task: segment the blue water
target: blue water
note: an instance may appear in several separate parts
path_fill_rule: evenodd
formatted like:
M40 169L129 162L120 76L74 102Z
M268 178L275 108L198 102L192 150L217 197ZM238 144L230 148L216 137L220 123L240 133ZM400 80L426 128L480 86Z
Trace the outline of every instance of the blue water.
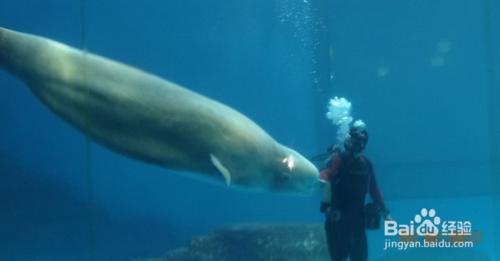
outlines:
M499 36L494 33L487 43L483 1L351 1L333 0L145 1L137 2L84 0L83 7L80 1L0 0L0 26L47 37L144 69L229 105L250 117L280 142L310 157L321 152L335 139L335 129L324 116L328 99L334 96L346 96L353 104L353 114L367 123L370 134L370 142L366 153L373 161L381 188L394 217L403 222L411 219L423 207L436 208L440 216L458 220L471 220L475 230L480 230L485 238L473 249L486 253L494 260L500 259L498 251L500 229L495 222L499 217L499 170L493 168L492 151L498 153L500 106L491 99L492 87L497 89L500 82L500 65ZM0 260L86 260L94 256L96 260L125 260L163 255L167 250L187 244L192 236L205 233L221 225L239 223L303 223L322 222L317 197L297 197L236 191L188 179L168 170L129 159L94 143L87 147L85 136L53 114L33 96L23 83L4 72L0 74ZM369 232L371 258L384 257L382 231ZM491 14L492 32L500 29L499 4L493 3Z

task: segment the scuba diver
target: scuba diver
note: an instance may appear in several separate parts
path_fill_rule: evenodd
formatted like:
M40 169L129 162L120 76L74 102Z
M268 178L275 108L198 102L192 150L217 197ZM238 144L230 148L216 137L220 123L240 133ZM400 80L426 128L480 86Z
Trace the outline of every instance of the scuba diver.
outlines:
M325 229L329 253L332 261L366 261L368 257L368 249L366 233L365 229L378 229L380 225L380 214L387 220L391 218L383 200L382 195L378 187L371 162L362 153L368 142L368 133L363 126L354 126L349 129L349 135L344 142L344 150L334 146L329 148L331 155L325 167L321 172L320 179L322 186L323 197L321 203L320 211L326 215ZM369 193L373 201L365 206L365 196Z

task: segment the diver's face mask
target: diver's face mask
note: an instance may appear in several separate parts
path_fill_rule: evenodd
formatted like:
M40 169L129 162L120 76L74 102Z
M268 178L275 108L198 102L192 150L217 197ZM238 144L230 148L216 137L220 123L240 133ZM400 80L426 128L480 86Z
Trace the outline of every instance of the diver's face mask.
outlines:
M358 155L363 152L363 151L366 147L367 141L367 137L363 133L359 133L355 132L357 133L351 133L351 137L347 139L344 145L346 150L354 155Z

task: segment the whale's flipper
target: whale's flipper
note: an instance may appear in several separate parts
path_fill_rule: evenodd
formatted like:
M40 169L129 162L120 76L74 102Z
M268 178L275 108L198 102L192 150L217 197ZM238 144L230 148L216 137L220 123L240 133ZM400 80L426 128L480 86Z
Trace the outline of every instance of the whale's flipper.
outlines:
M226 186L230 186L231 180L231 174L227 168L221 163L217 157L212 154L210 154L211 161L212 163L223 176L226 182Z

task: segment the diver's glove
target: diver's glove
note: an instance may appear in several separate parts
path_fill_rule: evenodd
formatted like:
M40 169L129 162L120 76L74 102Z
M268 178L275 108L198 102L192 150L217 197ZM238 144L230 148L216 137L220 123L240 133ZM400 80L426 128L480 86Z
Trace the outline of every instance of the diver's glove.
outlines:
M379 212L382 216L384 219L385 220L393 220L392 215L391 217L389 209L384 206L386 205L381 205L383 206L380 206Z

